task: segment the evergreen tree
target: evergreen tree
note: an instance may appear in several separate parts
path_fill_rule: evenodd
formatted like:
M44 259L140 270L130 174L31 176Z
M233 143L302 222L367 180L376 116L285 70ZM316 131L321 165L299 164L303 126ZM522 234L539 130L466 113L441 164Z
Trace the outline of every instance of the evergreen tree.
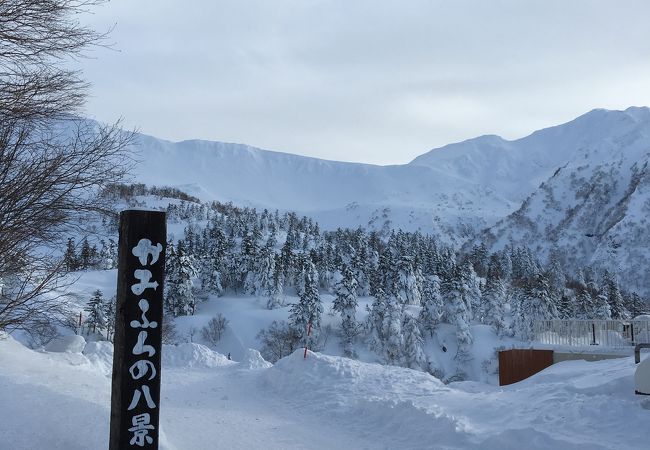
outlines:
M381 288L378 288L371 306L368 311L368 315L366 321L366 327L368 338L368 344L371 350L380 355L384 353L384 343L385 339L384 334L384 322L387 312L387 303L386 296Z
M292 326L300 335L303 342L309 347L310 342L316 342L319 334L323 308L318 289L318 275L314 265L311 261L307 261L304 273L304 285L299 297L299 301L291 307L289 319ZM312 339L307 339L307 335L309 324L311 324L312 335Z
M406 313L404 320L403 328L404 340L404 363L406 367L425 370L427 369L427 360L422 347L423 347L424 342L418 322L415 318L407 314Z
M75 247L74 239L68 238L67 244L66 251L64 255L64 265L67 271L74 271L79 268L79 264L76 252Z
M267 301L267 308L272 309L284 305L283 288L283 271L281 255L276 254L274 257L273 271L271 283L269 285L266 293Z
M377 292L380 289L387 296L396 295L397 278L396 269L392 253L393 251L390 246L380 253L377 272L379 276Z
M612 318L610 306L608 302L607 295L604 293L598 293L595 298L596 298L596 308L594 318L601 320L609 320Z
M549 282L549 286L554 296L561 297L566 284L566 276L562 270L556 250L552 252L549 258L549 263L548 268L546 273Z
M440 291L439 280L435 275L426 276L423 286L422 304L423 304L420 314L420 321L424 329L429 332L432 338L436 326L438 325L443 314L444 305Z
M241 258L239 271L243 284L244 292L253 295L258 295L261 293L260 284L258 279L259 271L258 267L259 263L259 250L258 246L259 232L255 227L254 229L245 233L241 243Z
M412 257L405 255L399 258L396 270L397 274L395 282L395 289L396 295L402 303L410 305L421 306L423 276L420 269L415 267L415 263Z
M215 256L210 256L203 259L201 263L200 275L201 289L205 294L213 294L218 296L223 293L222 279L220 271L220 262Z
M486 246L483 242L479 245L475 245L472 249L469 256L469 260L471 261L472 267L476 274L480 277L485 277L487 274L489 260L488 259L488 251Z
M86 238L83 239L80 255L80 268L85 270L90 268L92 255L91 248Z
M351 269L347 265L343 265L341 280L335 286L335 298L333 304L333 309L341 315L342 321L341 325L342 335L342 344L345 356L354 357L353 340L357 333L356 311L357 305L357 282Z
M386 300L386 308L383 326L383 355L386 363L393 365L401 365L403 362L402 354L404 346L404 337L402 332L403 312L403 305L395 296L389 296Z
M539 274L535 279L528 281L521 292L515 314L513 318L516 332L522 339L531 340L534 338L533 331L533 325L535 320L549 320L558 318L558 312L557 307L552 298L548 281L543 274Z
M98 258L99 260L98 264L100 269L108 270L112 269L117 268L118 258L117 250L117 246L114 240L110 239L107 242L103 240L101 242L101 248L99 252Z
M506 299L505 284L498 276L496 272L492 270L492 265L489 267L485 288L482 295L481 314L481 321L486 324L491 325L495 331L499 336L503 336L506 330L505 315L505 307Z
M467 307L466 294L469 289L464 283L463 270L467 270L456 266L453 277L445 281L442 286L443 296L446 300L444 317L445 316L450 324L456 324L456 336L458 344L458 349L455 358L461 363L465 363L470 360L470 352L473 340L470 328L471 317Z
M618 283L612 274L606 271L604 278L604 289L606 296L606 300L609 306L611 313L611 319L617 319L628 320L630 317L630 313L625 307L622 295L619 288Z
M575 292L569 289L565 289L558 300L558 317L561 319L573 319L577 317L576 311L577 303Z
M461 294L471 321L474 316L474 310L480 310L481 296L481 291L479 279L477 277L470 262L468 261L460 267L460 274L459 272L461 287Z
M104 302L103 307L104 316L106 319L106 334L107 340L113 342L113 334L115 329L116 311L116 297L114 296Z
M648 306L639 295L635 292L634 292L624 297L625 305L626 309L630 312L631 318L633 319L639 315L646 314L648 313Z
M512 275L512 262L509 251L504 250L498 253L496 257L498 261L499 273L500 278L504 280L509 280Z
M106 327L106 319L104 307L104 299L101 290L97 290L93 292L93 296L88 303L85 309L88 313L86 323L89 333L91 326L93 333L103 331Z
M193 287L192 279L196 274L196 270L194 266L192 258L185 254L183 243L180 240L175 250L173 246L168 245L168 249L165 286L166 293L165 298L165 306L167 311L174 317L181 315L190 315L194 314L196 306L196 300Z
M584 285L580 284L576 289L575 306L575 317L579 319L596 319L598 316L598 303L595 299L591 291Z
M268 240L266 246L260 250L259 259L256 264L257 270L256 283L255 290L258 295L264 295L267 299L274 295L274 282L275 264L276 260L272 242Z
M292 269L294 262L294 256L292 248L293 242L290 233L287 233L286 240L281 250L282 265L283 271L283 285L288 286L292 280Z

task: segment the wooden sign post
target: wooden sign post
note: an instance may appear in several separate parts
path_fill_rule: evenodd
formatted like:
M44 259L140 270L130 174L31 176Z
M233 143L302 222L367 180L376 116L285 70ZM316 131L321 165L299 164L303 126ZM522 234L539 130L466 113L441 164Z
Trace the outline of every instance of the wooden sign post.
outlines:
M114 342L109 450L143 449L158 449L159 429L161 346L163 311L163 290L166 238L165 212L144 210L126 210L121 213L120 218L116 316Z

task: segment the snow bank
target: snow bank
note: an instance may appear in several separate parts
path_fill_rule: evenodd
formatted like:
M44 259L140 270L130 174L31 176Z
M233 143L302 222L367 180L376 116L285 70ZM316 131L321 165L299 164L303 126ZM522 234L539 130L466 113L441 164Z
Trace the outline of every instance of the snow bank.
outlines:
M306 360L298 350L263 373L264 387L291 401L299 409L307 410L355 428L360 433L381 430L386 448L430 448L432 441L440 448L521 449L525 441L525 449L632 449L645 448L644 424L650 419L650 412L645 409L642 398L634 395L633 378L634 364L631 358L593 362L571 361L554 365L523 382L505 387L497 387L475 382L459 382L446 386L436 379L423 373L403 368L363 363L342 358L310 353Z
M204 345L193 343L185 343L177 345L164 345L161 355L163 368L210 368L227 366L235 363L229 360L223 355L213 351ZM88 362L104 375L110 376L112 372L113 354L114 349L113 344L107 341L98 341L94 342L88 342L83 350L83 354ZM263 364L270 364L263 360L259 353L253 350L259 357L259 361L253 354L249 359L248 364L249 368L260 367L268 367Z
M45 346L45 350L49 352L54 352L81 353L84 349L86 343L85 339L81 336L77 335L72 335L68 336L60 336L56 338L49 343Z
M269 367L246 371L264 363L254 351L239 365L199 344L186 344L164 347L163 358L167 373L163 376L161 422L169 439L160 447L197 450L214 448L217 443L224 448L312 449L349 448L422 449L541 450L550 448L559 450L646 449L650 412L647 398L634 395L633 377L635 366L632 357L594 362L568 361L550 367L523 382L501 387L475 382L459 382L446 385L425 373L399 367L384 366L310 352L305 360L300 350ZM89 343L82 354L32 351L10 338L0 339L0 449L25 450L44 448L55 450L81 450L107 447L110 400L110 381L97 366L110 361L111 345L105 342Z
M112 375L113 354L114 348L112 343L107 341L97 341L93 342L88 342L84 348L83 353L91 364L95 365L99 370L101 372L108 376Z
M210 368L226 366L235 363L227 359L227 357L219 353L213 351L204 345L193 343L185 343L176 345L164 345L162 352L162 362L163 368L167 367L172 368Z
M358 362L347 358L330 356L309 352L307 358L303 359L303 350L297 350L293 354L278 361L274 366L263 373L263 386L294 404L297 409L320 415L336 429L336 423L343 424L355 434L369 440L382 442L383 448L415 449L430 448L432 442L441 442L441 436L452 436L451 440L440 448L469 448L471 444L467 435L457 433L463 427L462 419L446 413L438 408L431 412L412 402L415 397L432 399L440 393L451 391L440 380L425 373L405 368Z
M272 364L263 358L259 351L249 348L245 353L239 367L246 369L266 369L273 366Z

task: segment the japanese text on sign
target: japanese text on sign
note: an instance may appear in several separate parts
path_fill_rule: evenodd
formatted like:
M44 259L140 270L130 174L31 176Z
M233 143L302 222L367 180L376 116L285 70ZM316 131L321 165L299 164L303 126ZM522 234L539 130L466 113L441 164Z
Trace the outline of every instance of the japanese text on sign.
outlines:
M132 379L141 383L134 390L131 401L128 407L128 411L135 410L142 402L149 409L158 408L152 397L148 383L158 375L154 363L148 359L156 355L156 349L151 345L147 344L148 333L146 329L154 329L158 327L158 323L147 318L150 305L146 298L139 298L138 306L141 313L139 317L134 318L130 322L130 328L140 328L136 343L131 350L132 355L142 357L128 369ZM154 441L148 433L155 428L150 422L150 414L146 413L132 415L131 419L132 427L128 430L133 434L129 442L131 446L145 447L146 443L150 444ZM139 261L140 265L144 267L151 266L157 263L164 246L159 243L154 246L149 239L141 239L131 252ZM159 285L158 281L152 279L151 271L144 269L135 269L133 276L140 281L131 286L132 293L138 296L146 296L147 289L156 290Z

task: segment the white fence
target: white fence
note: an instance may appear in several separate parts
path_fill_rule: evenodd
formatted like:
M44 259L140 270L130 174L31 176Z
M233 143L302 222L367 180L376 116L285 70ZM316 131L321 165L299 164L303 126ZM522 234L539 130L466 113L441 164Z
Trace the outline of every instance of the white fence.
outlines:
M579 347L594 345L613 348L633 346L640 343L650 343L650 322L644 321L600 320L541 320L534 323L534 332L535 340L546 344Z

